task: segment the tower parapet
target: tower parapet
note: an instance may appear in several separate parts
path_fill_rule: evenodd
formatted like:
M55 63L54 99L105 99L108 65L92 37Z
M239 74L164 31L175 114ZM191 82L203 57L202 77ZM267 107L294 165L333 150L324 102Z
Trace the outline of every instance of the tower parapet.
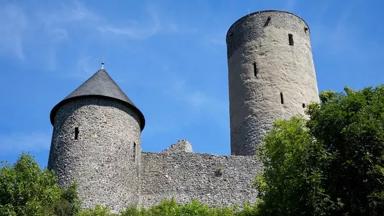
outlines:
M295 115L304 115L305 108L310 102L319 102L316 76L312 56L309 32L309 28L303 19L289 12L269 10L252 13L241 18L230 27L226 36L229 77L230 120L231 140L231 154L236 155L254 155L258 144L262 141L263 136L272 126L274 120L281 118L285 119Z

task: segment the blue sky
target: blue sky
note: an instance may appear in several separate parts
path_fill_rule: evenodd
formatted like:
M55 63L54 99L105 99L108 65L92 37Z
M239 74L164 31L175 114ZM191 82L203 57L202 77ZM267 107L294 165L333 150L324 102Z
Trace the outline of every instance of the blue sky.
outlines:
M52 130L49 120L50 109L97 70L101 61L105 61L108 72L146 116L146 126L142 135L142 144L144 151L161 151L179 139L188 139L193 145L194 151L218 154L229 154L229 128L227 70L225 38L226 31L233 22L250 12L267 9L289 10L304 18L310 26L315 65L320 90L330 89L340 91L346 86L359 89L384 83L382 64L384 60L384 1L353 0L349 1L249 0L236 1L232 0L193 1L189 0L159 1L85 1L76 0L60 1L13 1L1 0L0 17L0 66L0 160L15 161L21 152L31 152L42 166L46 166Z

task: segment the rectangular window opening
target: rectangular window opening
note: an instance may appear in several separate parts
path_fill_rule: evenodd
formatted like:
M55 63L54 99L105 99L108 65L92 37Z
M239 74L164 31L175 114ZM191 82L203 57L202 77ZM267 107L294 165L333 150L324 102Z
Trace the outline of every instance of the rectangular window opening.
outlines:
M267 27L269 24L271 20L271 17L268 17L264 25L264 27Z
M292 46L294 45L293 35L292 34L288 34L289 41L289 45Z
M74 136L75 140L78 140L79 130L79 128L77 127L75 127L75 138Z
M133 161L137 160L136 159L136 146L137 148L135 141L133 144Z
M256 62L253 63L254 76L257 78L258 76L258 70Z
M284 104L284 99L283 94L284 93L280 92L280 96L281 104Z

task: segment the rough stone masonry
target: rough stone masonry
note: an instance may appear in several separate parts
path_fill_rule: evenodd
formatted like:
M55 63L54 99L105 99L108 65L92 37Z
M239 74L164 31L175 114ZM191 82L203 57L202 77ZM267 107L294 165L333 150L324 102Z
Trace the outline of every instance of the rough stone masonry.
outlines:
M229 28L227 36L229 79L231 145L231 156L221 156L193 153L191 144L184 140L180 141L161 153L149 153L141 151L141 132L145 125L145 119L142 113L118 86L104 69L101 69L55 106L50 115L53 131L48 167L57 173L60 185L66 186L74 182L78 184L78 192L85 208L100 204L110 207L113 211L118 211L130 205L148 206L158 203L162 200L174 198L179 202L186 202L196 199L213 206L241 205L245 202L254 202L258 193L252 185L255 176L262 167L254 156L265 133L271 128L273 121L279 118L288 118L294 115L304 115L304 109L310 102L318 102L318 93L309 35L309 28L305 21L292 13L281 11L260 11L243 16Z

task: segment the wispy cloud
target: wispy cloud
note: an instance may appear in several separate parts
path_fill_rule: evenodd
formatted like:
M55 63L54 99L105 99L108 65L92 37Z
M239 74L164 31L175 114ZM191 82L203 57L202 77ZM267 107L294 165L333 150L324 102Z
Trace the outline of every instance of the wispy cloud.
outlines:
M290 11L294 11L296 7L296 2L297 4L296 0L288 0L284 1L286 2L285 6L285 10Z
M96 29L102 33L109 34L113 34L119 36L123 36L127 38L132 39L139 40L148 38L156 34L159 30L159 25L155 23L155 24L152 25L145 28L134 26L126 26L122 27L112 26L105 25L107 26L101 26Z
M4 155L13 154L21 152L29 152L36 153L49 150L51 137L48 133L38 132L33 132L29 133L20 133L4 134L0 134L0 155Z
M219 46L225 47L226 46L225 37L224 35L226 34L225 31L221 31L220 33L212 34L211 35L207 35L206 39L210 45Z
M179 27L175 22L168 20L153 4L148 4L144 11L145 15L141 17L129 17L122 22L94 11L83 2L75 0L60 3L53 6L39 7L22 7L24 4L12 3L4 5L0 10L2 17L0 20L1 29L0 27L0 56L10 56L21 61L25 64L38 65L43 70L50 71L54 71L63 66L63 60L58 58L62 56L61 49L68 42L68 46L72 46L74 40L79 40L79 34L83 35L88 40L80 44L76 49L84 50L84 52L76 52L76 58L80 60L65 72L65 76L83 78L84 70L91 69L92 72L95 67L89 68L89 64L93 65L100 60L90 57L91 53L87 53L91 45L96 45L103 51L103 44L98 43L98 41L135 40L145 40L153 37L159 34L172 32L173 33L181 31Z
M206 114L213 117L217 117L221 118L222 115L226 113L226 109L227 107L225 102L219 98L210 95L205 91L194 88L188 85L188 84L185 80L179 79L172 82L169 86L171 87L166 92L166 94L170 95L175 99L184 103L186 107L186 110L192 111L196 114L200 115L205 113Z
M61 4L61 7L60 7L47 13L46 11L37 11L37 16L40 21L49 27L53 27L62 24L74 23L83 22L88 22L90 23L99 21L102 19L99 15L88 9L85 5L78 1L69 1L65 4Z
M10 55L19 59L22 60L25 58L23 46L23 39L28 23L25 14L21 8L14 5L3 5L0 9L0 13L2 17L0 20L0 27L1 25L0 32L0 54L5 55Z
M335 17L331 25L325 25L322 18L319 18L318 23L313 25L312 29L316 29L313 33L313 44L320 48L327 47L324 50L325 53L329 53L334 55L338 55L347 53L351 55L359 54L359 43L355 43L356 38L354 33L355 29L354 25L350 21L350 17L353 16L353 8L356 6L352 3L345 6L343 11Z
M72 76L71 77L83 80L90 77L91 74L94 73L95 69L95 64L96 62L99 63L103 60L101 59L97 59L96 57L90 56L81 56L77 61L75 71L68 75Z
M118 36L123 36L129 39L138 40L140 40L148 38L160 32L162 29L159 17L157 13L152 10L150 10L149 15L148 13L150 19L149 21L144 23L137 20L129 20L125 26L117 26L113 24L109 23L107 23L98 27L97 30L102 33L107 34L112 34Z

